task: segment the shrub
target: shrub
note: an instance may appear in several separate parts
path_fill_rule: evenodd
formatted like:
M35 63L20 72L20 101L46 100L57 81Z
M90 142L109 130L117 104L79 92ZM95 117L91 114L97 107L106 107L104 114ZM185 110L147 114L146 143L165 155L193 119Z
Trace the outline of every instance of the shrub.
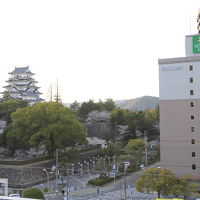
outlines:
M98 178L89 180L88 183L90 185L97 186L101 186L112 181L113 179L114 178L104 175L103 175L99 177Z
M43 190L43 192L47 193L48 191L48 187L44 187Z
M25 189L23 193L23 197L26 198L43 199L45 199L44 196L43 192L39 189L37 188L27 188L29 189Z

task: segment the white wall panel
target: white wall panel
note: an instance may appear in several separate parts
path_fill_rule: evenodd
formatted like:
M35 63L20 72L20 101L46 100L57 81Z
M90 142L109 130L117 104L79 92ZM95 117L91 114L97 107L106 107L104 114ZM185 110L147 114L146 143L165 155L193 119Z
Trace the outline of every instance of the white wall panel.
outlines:
M185 63L165 64L160 64L159 67L159 86L160 100L168 100L189 99L195 99L200 98L200 62L187 62ZM193 70L191 72L189 69L190 64L191 65L193 66ZM194 90L194 95L190 95L190 90ZM194 78L193 79L193 83L190 83L190 77Z

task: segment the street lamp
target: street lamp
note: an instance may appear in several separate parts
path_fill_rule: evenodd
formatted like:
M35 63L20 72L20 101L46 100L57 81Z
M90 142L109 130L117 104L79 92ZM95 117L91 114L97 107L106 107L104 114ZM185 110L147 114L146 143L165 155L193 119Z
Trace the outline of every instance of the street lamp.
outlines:
M48 192L50 192L49 179L49 174L46 169L43 169L43 171L45 171L47 175L48 187Z

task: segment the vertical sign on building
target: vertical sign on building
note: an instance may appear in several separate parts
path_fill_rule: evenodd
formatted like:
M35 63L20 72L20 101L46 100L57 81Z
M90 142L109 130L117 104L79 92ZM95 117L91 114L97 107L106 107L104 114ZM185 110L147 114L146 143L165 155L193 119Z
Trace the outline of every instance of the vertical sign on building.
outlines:
M193 36L192 41L193 39L193 53L198 54L196 53L200 53L200 35L196 35L198 36Z
M8 196L8 179L4 178L0 178L0 189L3 190L4 190L5 196Z

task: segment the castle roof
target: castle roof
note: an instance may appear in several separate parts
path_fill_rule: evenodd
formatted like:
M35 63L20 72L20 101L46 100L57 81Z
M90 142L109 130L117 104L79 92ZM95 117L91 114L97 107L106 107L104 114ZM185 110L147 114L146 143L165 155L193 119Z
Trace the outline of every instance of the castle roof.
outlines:
M8 73L12 75L17 74L28 74L26 73L30 74L34 74L30 71L29 66L25 67L18 67L20 68L15 67L15 68L12 72Z

